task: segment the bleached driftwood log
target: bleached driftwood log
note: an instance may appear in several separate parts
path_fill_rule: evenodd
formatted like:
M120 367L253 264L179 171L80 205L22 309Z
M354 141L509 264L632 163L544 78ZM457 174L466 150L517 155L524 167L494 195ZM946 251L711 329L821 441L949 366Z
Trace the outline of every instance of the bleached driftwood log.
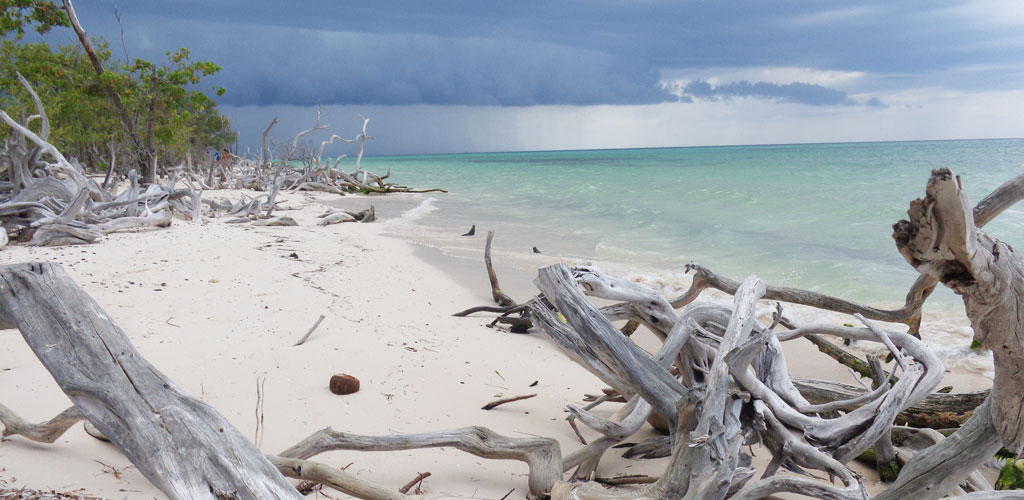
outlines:
M1024 383L1024 331L1019 312L1024 304L1024 259L1009 246L976 227L967 197L958 180L948 168L933 171L926 190L926 198L912 201L908 219L894 225L894 238L901 253L908 262L923 274L934 277L962 297L974 331L974 339L992 350L996 374L992 392L995 424L1006 447L1014 453L1024 452L1024 405L1019 392Z
M1024 451L1024 403L1019 393L1024 377L1024 344L1021 340L1024 327L1019 316L1024 296L1024 259L1006 244L979 229L959 178L948 169L934 170L926 188L926 196L911 203L907 219L895 223L893 236L900 252L908 262L922 273L949 287L962 297L977 340L993 351L995 375L991 394L959 431L912 459L892 488L879 498L899 498L920 492L927 492L917 498L938 498L991 456L1002 446L1017 454ZM997 199L983 206L1009 206Z
M368 209L358 212L354 212L346 210L332 210L319 216L321 220L317 224L323 226L340 223L349 222L357 222L368 223L376 220L375 208L372 204Z
M284 216L277 216L266 219L262 219L251 222L253 226L296 226L299 224L292 217Z
M167 227L171 225L173 219L171 211L164 210L157 213L150 213L135 217L125 217L113 219L107 222L98 225L100 232L105 234L133 229L149 227Z
M988 395L989 390L964 393L934 393L927 396L921 401L907 408L896 417L896 423L918 427L927 427L937 429L946 429L959 427L970 417L974 409L982 403ZM826 404L838 401L852 400L869 392L859 386L829 381L806 379L793 379L793 383L803 397L813 404ZM851 410L855 405L837 407L845 411Z
M311 461L275 456L267 456L268 460L276 466L281 473L288 477L321 484L331 487L357 498L372 500L412 500L410 497L396 490L383 487L364 480L355 475L344 470Z
M89 296L76 285L59 265L35 263L0 267L0 323L16 327L61 388L74 402L77 410L115 444L150 481L172 498L188 499L215 498L261 499L301 497L270 463L225 419L210 406L181 392L172 382L142 358L118 327Z

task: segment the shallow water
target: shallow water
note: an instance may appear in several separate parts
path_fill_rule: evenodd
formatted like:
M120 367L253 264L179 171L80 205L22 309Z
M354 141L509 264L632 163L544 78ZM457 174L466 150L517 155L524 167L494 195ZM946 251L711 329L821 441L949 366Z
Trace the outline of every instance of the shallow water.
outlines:
M973 203L1006 180L1024 171L1024 139L716 147L472 154L364 158L364 167L376 172L392 171L392 179L416 187L444 187L449 193L406 196L396 205L392 231L455 255L477 258L482 242L458 236L475 223L481 236L489 229L497 230L496 253L527 266L544 260L530 254L534 245L548 255L593 261L661 287L668 295L688 284L682 268L692 260L737 279L753 272L769 283L804 288L882 306L900 305L917 274L899 255L891 238L892 224L904 217L910 200L922 196L931 169L947 166L959 174ZM936 341L948 356L968 355L962 347L970 336L958 297L943 289L930 300L930 322ZM1024 243L1024 209L1015 207L985 228L1015 247Z

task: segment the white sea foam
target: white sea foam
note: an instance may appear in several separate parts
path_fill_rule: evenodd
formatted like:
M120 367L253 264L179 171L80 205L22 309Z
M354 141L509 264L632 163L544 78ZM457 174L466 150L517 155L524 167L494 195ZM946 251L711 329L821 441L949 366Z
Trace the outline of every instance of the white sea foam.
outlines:
M437 198L431 197L422 201L416 206L402 213L401 218L407 221L411 221L420 219L429 214L437 210L437 208L434 204Z

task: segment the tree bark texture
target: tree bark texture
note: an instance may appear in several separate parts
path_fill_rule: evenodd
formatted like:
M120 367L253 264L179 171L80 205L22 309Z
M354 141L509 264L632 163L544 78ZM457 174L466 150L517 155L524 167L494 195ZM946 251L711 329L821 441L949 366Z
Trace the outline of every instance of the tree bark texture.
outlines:
M122 331L94 300L75 284L60 265L49 263L30 263L0 267L0 324L17 326L25 340L80 412L120 449L150 481L173 499L297 499L301 497L268 460L222 416L208 405L184 393L139 354Z

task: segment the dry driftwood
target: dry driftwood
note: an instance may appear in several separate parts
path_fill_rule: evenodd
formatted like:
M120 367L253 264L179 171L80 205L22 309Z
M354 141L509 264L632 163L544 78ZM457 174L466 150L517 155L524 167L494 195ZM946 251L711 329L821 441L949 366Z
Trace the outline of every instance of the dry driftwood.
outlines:
M519 304L501 289L498 280L496 271L494 270L491 253L494 231L488 231L484 253L484 262L488 277L492 298L500 306L477 306L452 314L457 317L464 317L479 312L495 312L502 313L489 326L493 326L498 323L509 324L511 333L527 333L532 326L531 320L527 317L528 307L524 304ZM475 234L475 224L464 236Z
M488 231L485 248L485 255L484 259L491 287L492 297L499 305L508 307L517 305L517 303L501 290L496 273L494 270L491 258L491 248L494 235L494 231Z
M333 210L321 215L318 225L323 226L339 223L350 222L357 222L368 223L376 220L375 208L372 204L368 209L358 212L354 212L346 210Z
M522 395L499 399L486 404L480 409L486 410L490 410L499 406L509 403L531 398L538 396L535 392L534 394Z
M16 327L64 392L72 399L77 409L120 449L149 480L172 498L300 498L293 487L285 481L271 464L222 416L206 404L181 392L173 383L142 358L122 332L92 299L76 285L58 264L19 264L0 268L0 323Z
M252 226L297 226L298 224L292 217L284 216L278 216L265 219L259 219L252 222Z
M130 184L122 193L109 192L117 153L111 144L110 168L102 186L87 178L77 161L67 159L47 140L50 128L43 104L28 82L17 75L33 99L42 125L38 134L0 109L0 118L13 129L12 137L0 150L0 164L10 165L0 173L0 185L10 184L10 190L0 190L0 219L5 233L0 241L0 249L6 243L8 232L32 245L61 245L91 243L100 239L102 234L144 227L168 227L174 217L197 222L205 215L216 217L219 211L251 220L271 220L257 225L280 225L289 219L271 219L272 212L281 208L277 202L278 193L313 190L342 194L350 192L379 193L444 191L436 189L422 191L385 182L391 171L382 176L363 170L360 164L369 119L364 118L362 134L349 142L360 141L360 152L355 173L348 174L339 168L340 157L333 165L324 165L321 158L324 146L339 137L324 142L315 158L303 160L307 167L299 168L291 164L299 149L299 140L308 134L324 128L319 119L313 127L296 135L284 157L271 163L265 139L276 118L264 134L263 160L258 162L230 155L221 162L194 164L188 152L185 164L167 169L167 184L158 184L155 176L157 159L150 150L142 151L149 158L146 171L152 178L140 179L135 169L126 173ZM238 203L203 200L203 191L222 187L249 188L267 192L254 198L244 195ZM372 222L376 217L372 205L369 210L345 215L341 213L325 218L323 224L342 222L350 216L361 222ZM68 13L73 16L73 9L67 1ZM146 181L145 190L139 181ZM53 162L43 161L48 156Z
M14 435L20 435L30 440L45 443L53 443L73 425L84 418L77 407L71 407L49 420L41 423L32 423L25 420L5 406L0 403L0 421L4 426L2 436L7 437Z
M318 109L316 122L312 127L297 134L280 159L271 161L271 152L267 145L267 134L277 122L276 117L264 131L260 159L254 160L233 156L230 172L219 179L212 175L215 166L210 166L210 174L206 182L211 188L224 187L246 188L269 192L272 202L280 192L321 191L343 195L349 193L381 194L399 192L416 193L447 192L441 188L416 189L384 181L390 177L390 172L381 176L363 169L361 163L366 140L370 139L366 130L370 119L363 116L362 132L353 139L346 139L334 134L327 140L321 142L318 151L303 152L299 140L308 135L327 127L320 123L320 113ZM323 158L323 148L336 141L350 143L359 142L360 147L354 171L346 172L339 167L344 154L332 162ZM269 218L274 209L272 204L266 207L264 216ZM302 167L294 165L297 160Z
M720 337L710 333L709 341L717 351L710 369L704 369L703 391L710 391L708 373L713 381L723 368L730 375L725 387L735 382L754 399L756 413L763 416L762 433L779 446L771 448L779 464L786 462L821 469L844 479L845 488L828 487L810 481L771 477L764 479L737 493L751 497L782 491L800 492L836 498L860 498L860 483L841 465L871 445L888 429L900 408L923 397L941 375L941 363L910 335L884 332L899 348L908 350L921 365L904 360L906 373L897 388L877 394L856 410L835 419L824 419L808 415L821 410L803 401L787 377L776 340L767 329L712 306L690 307L674 325L662 326L672 332L687 331L688 341L701 323L742 324L756 333L749 343L728 343L729 325ZM627 342L590 303L583 299L573 277L592 295L638 298L649 296L647 292L603 276L590 267L574 271L558 266L541 270L537 283L546 297L565 318L568 328L557 327L556 321L550 321L541 302L533 302L533 321L575 359L624 394L638 393L654 407L677 406L678 412L662 409L676 425L676 444L672 456L677 472L667 471L656 490L650 487L637 496L654 495L675 498L688 492L695 497L721 498L734 485L738 490L752 473L739 465L739 446L744 440L726 439L720 430L735 427L736 436L746 435L737 421L727 426L722 413L707 414L736 406L728 415L738 415L743 403L733 397L708 406L709 392L697 398L677 381L667 382L676 389L653 391L658 377L642 367L655 361L639 356L627 363L629 347L617 345L618 341ZM694 416L719 430L714 433L717 451L706 457L694 456L691 447L679 445L681 436L693 431ZM584 486L560 492L561 497L589 498L600 493L596 486ZM852 338L875 339L880 333L867 329L847 329ZM804 430L805 438L826 446L821 450L792 436L790 427ZM702 470L691 478L681 465L696 461L706 465ZM619 312L648 310L640 304L619 308ZM691 435L697 442L706 444L705 434ZM737 308L756 299L738 298ZM687 345L684 341L674 340L677 349ZM757 378L747 369L753 362ZM662 324L669 320L659 318L655 323ZM576 341L566 335L580 335ZM698 352L699 360L707 353Z
M994 423L1006 447L1014 453L1024 452L1024 403L1018 395L1024 379L1024 344L1021 340L1024 329L1019 316L1024 300L1024 260L1012 248L976 227L969 203L957 177L948 168L933 171L926 190L926 198L912 201L908 219L894 225L894 238L901 253L909 263L923 274L933 277L963 297L967 314L974 330L974 339L992 350L995 367L995 377L992 391Z
M314 324L293 346L298 346L303 344L314 332L325 318L325 315L321 314L317 320Z
M327 428L316 432L294 446L280 453L279 457L305 459L333 450L388 451L444 447L452 447L483 458L519 460L529 464L529 498L542 498L561 477L563 469L560 448L557 441L547 438L508 438L480 426L429 433L383 436L363 436L340 432Z
M64 157L47 139L49 128L41 102L27 81L21 79L22 83L32 96L44 124L40 134L36 134L25 125L14 120L1 110L0 116L15 132L15 144L30 142L36 146L30 153L26 147L8 147L4 154L13 167L6 172L12 183L11 198L0 198L0 215L4 228L18 233L32 245L58 245L88 243L100 239L100 234L140 227L170 225L172 205L178 205L178 211L191 217L195 215L180 200L186 198L197 199L199 195L193 190L174 190L173 183L165 187L152 184L144 193L139 188L137 175L132 171L129 175L131 186L119 195L113 195L85 176L80 165ZM42 162L43 153L53 159L54 163Z
M980 405L988 395L989 390L964 393L932 393L918 403L906 409L897 416L896 422L905 425L938 429L957 428L971 416L974 409ZM852 400L869 392L859 386L829 381L805 379L793 379L794 385L807 400L814 404L825 404L836 401ZM848 405L838 409L846 411L851 409L856 405Z
M268 456L269 461L275 465L281 473L288 477L323 484L331 487L357 498L379 500L412 500L408 496L400 492L377 485L364 480L353 474L340 469L315 462L293 458L274 456Z

